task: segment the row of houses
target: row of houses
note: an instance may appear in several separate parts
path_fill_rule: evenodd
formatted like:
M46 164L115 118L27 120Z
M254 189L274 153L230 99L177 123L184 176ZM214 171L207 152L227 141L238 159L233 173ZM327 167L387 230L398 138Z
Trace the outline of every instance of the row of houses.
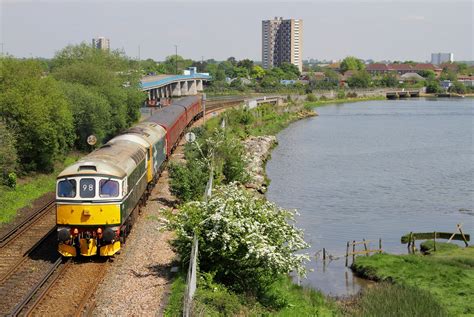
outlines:
M392 64L374 63L366 66L366 71L372 75L379 75L389 73L396 73L402 75L408 73L417 73L423 71L432 70L438 77L441 73L444 68L437 66L430 63L406 64Z

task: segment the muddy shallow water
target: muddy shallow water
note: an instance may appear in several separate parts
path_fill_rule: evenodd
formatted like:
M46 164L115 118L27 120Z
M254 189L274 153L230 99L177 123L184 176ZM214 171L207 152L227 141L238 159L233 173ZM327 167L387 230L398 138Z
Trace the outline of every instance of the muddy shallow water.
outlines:
M473 121L474 99L460 99L373 101L326 106L316 109L320 116L296 122L277 136L279 144L273 151L266 170L271 182L267 195L268 199L284 207L298 209L298 226L305 230L305 238L313 246L307 251L313 256L324 247L333 258L344 255L347 241L367 239L372 240L371 247L378 248L378 239L382 238L383 251L394 253L406 253L406 246L400 243L401 236L412 231L453 231L458 223L463 223L464 232L474 234L474 174ZM350 270L345 268L343 258L327 262L325 266L314 259L308 265L308 279L301 281L329 294L342 296L356 293L365 282L353 276Z

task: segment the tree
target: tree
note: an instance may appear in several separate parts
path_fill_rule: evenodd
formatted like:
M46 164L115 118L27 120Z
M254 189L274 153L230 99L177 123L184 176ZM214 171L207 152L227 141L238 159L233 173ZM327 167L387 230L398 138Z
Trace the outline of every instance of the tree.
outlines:
M467 92L466 88L464 84L458 81L454 81L452 86L449 89L450 92L452 92L460 94L465 94Z
M300 74L300 72L297 66L293 64L284 62L286 63L282 63L279 67L283 72L285 72L287 78L284 79L295 79L299 78Z
M90 47L78 46L70 46L57 53L53 61L54 66L52 74L55 78L64 82L81 84L85 86L90 90L105 98L110 106L109 130L107 134L106 138L110 138L128 127L139 119L139 108L146 96L139 89L139 73L133 69L129 68L131 64L126 58L117 52L111 52L96 50ZM153 64L154 60L148 60L147 64ZM157 69L162 66L155 64Z
M434 80L436 77L436 75L434 71L432 70L422 70L418 72L418 74L428 80Z
M360 71L365 69L365 66L362 60L352 56L351 56L344 58L340 66L341 72L344 73L349 70L356 71Z
M260 66L258 65L254 65L251 72L251 77L255 79L261 79L263 78L265 74L265 70Z
M217 281L221 282L238 291L254 291L258 292L265 289L280 274L286 274L294 270L301 275L305 274L304 262L308 260L308 255L296 252L309 246L303 239L303 232L294 226L294 213L290 211L280 208L274 204L249 193L235 184L229 184L216 189L207 203L196 201L185 204L172 221L172 228L176 231L177 237L174 244L180 254L189 254L193 235L197 235L199 242L199 255L200 271L205 272L213 272Z
M111 129L111 107L107 99L102 95L95 91L89 89L85 86L77 83L63 83L61 87L70 104L74 120L75 137L75 145L77 149L84 150L89 150L91 146L87 144L87 137L90 135L95 135L98 141L96 146L100 146L105 140Z
M427 81L426 90L427 93L439 93L443 90L442 89L438 81L434 80L429 80L431 81Z
M150 58L139 62L141 63L140 64L140 67L144 74L157 73L161 73L162 69L157 62Z
M371 77L369 73L364 70L361 71L358 71L354 73L354 75L350 77L347 81L348 85L352 88L368 88L371 82Z
M392 73L388 73L383 75L380 81L381 84L386 87L396 87L398 84L398 80L395 74Z
M441 74L439 79L442 80L449 80L453 82L457 80L457 76L456 73L448 69L444 69Z
M37 79L33 78L20 80L16 84L5 91L0 96L0 115L5 121L8 128L14 132L17 138L16 148L21 166L24 171L37 171L52 172L54 165L54 161L69 151L74 141L73 118L67 100L64 96L56 80L50 77Z
M17 161L16 140L11 130L9 130L4 122L0 120L0 175L2 183L7 184L8 179L8 175L15 172L17 168Z
M254 62L252 60L248 59L246 59L239 61L237 64L238 67L242 67L247 69L247 70L249 74L252 70L254 66Z
M184 59L182 56L178 55L171 55L166 58L166 59L162 64L164 68L166 74L182 74L184 70L190 67L193 63L193 61L189 59Z

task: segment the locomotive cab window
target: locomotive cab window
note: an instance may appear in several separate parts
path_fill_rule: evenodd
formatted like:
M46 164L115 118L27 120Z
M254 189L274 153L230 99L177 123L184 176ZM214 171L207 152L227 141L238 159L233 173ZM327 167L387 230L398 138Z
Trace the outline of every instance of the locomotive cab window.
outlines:
M84 178L80 180L80 197L83 198L94 198L95 196L95 179L91 178Z
M119 196L119 184L117 181L109 179L101 179L99 183L99 193L100 197L104 198L111 197L115 197Z
M57 188L58 197L63 197L72 198L76 196L76 181L74 180L70 180L66 179L58 182L58 190Z

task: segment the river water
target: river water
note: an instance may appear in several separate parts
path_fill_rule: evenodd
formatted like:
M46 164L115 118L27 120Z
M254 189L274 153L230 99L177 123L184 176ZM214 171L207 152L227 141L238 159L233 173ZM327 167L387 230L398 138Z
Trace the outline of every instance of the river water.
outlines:
M378 249L378 239L381 238L384 251L392 253L407 253L407 247L399 242L402 235L410 232L455 231L457 223L462 223L464 232L474 234L474 158L473 137L474 99L421 99L386 101L373 101L333 105L317 108L319 116L296 122L277 135L279 145L274 149L266 170L271 181L267 195L268 199L285 208L297 209L300 215L297 219L297 225L305 230L305 238L311 245L308 253L313 256L324 247L335 258L345 254L347 241L367 239L372 241L369 247ZM326 265L312 257L312 261L307 265L309 275L302 282L332 295L343 296L356 293L365 282L353 276L350 270L345 268L344 259L326 261Z

